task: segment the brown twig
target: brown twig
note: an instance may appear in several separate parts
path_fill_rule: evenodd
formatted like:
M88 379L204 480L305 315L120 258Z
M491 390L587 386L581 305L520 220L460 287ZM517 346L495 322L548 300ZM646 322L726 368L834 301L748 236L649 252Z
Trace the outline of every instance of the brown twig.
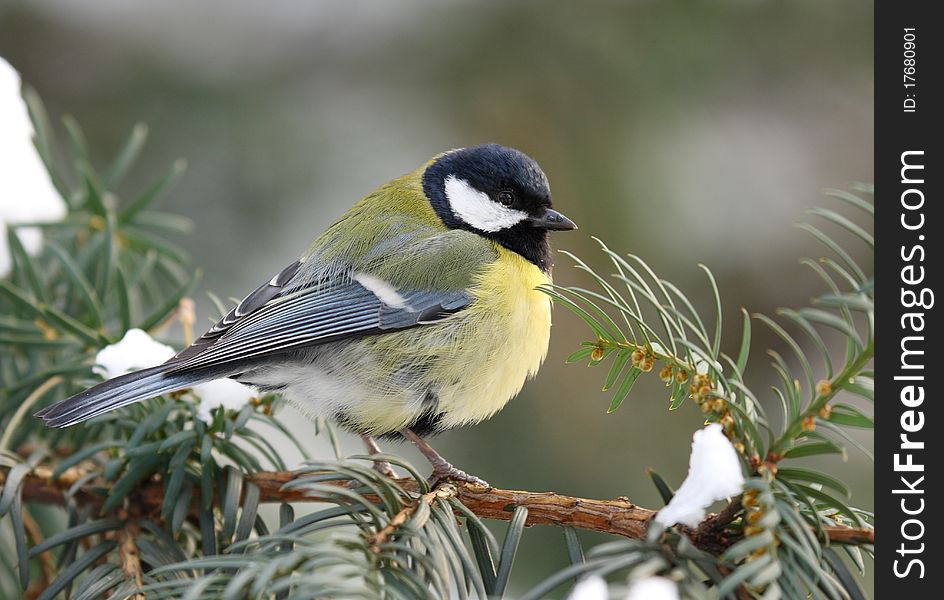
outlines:
M424 503L428 506L432 505L436 499L445 499L457 496L457 490L455 486L451 484L444 484L429 492L420 496L412 505L406 507L397 513L389 522L386 526L371 536L368 542L368 546L372 552L377 553L380 551L381 547L396 531L400 527L406 523L409 518L413 515L420 504Z
M138 528L132 521L128 521L117 533L118 548L121 566L122 570L128 577L133 579L139 589L143 584L143 575L138 548L135 539L138 532ZM129 597L134 600L145 600L144 594L135 594Z
M510 520L518 505L528 508L527 525L554 525L612 534L634 539L645 539L648 523L656 511L637 506L625 499L600 500L561 495L551 492L535 492L488 488L455 482L455 497L472 512L482 518ZM259 486L261 502L318 502L328 500L323 494L319 495L304 489L282 489L284 485L300 475L290 472L258 472L247 477L247 481ZM48 476L48 470L37 469L36 474L28 476L24 484L24 499L31 502L54 504L61 504L63 500L62 491L74 484L83 473L78 469L71 469L55 480ZM144 482L135 493L135 502L142 514L159 511L163 501L164 486L158 482ZM836 526L823 528L831 542L846 544L874 544L874 530ZM106 484L92 481L75 492L77 502L99 505L105 500L99 489ZM408 478L397 480L398 485L407 490L417 491L416 481ZM5 472L0 471L0 486L5 481Z
M866 529L838 526L829 526L824 529L830 541L834 543L855 545L862 544L870 544L874 545L874 529Z
M736 540L729 537L729 533L726 528L735 519L742 508L740 496L728 503L721 512L710 515L695 528L686 530L689 536L697 547L716 554L720 554Z
M24 527L31 541L35 545L43 541L43 534L38 524L28 510L23 510L23 521ZM42 583L46 587L55 579L56 573L56 569L55 564L49 552L40 553L39 558L41 564L42 574Z

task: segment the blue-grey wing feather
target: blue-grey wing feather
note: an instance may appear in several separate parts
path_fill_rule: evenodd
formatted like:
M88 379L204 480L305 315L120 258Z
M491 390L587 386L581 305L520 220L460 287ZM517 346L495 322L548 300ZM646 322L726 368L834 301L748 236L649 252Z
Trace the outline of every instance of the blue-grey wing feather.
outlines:
M301 265L301 261L295 261L248 295L226 315L192 344L176 355L171 361L182 360L195 356L214 343L234 325L246 316L253 313L273 299L283 294L287 286L297 274Z
M283 281L281 294L262 286L247 298L256 298L253 303L246 304L246 300L191 346L169 362L167 372L179 372L246 360L302 347L433 323L448 317L467 306L472 300L465 291L396 290L402 302L395 306L384 303L375 293L348 276L330 281L312 282L300 289L292 286L289 280ZM266 297L264 304L257 302Z

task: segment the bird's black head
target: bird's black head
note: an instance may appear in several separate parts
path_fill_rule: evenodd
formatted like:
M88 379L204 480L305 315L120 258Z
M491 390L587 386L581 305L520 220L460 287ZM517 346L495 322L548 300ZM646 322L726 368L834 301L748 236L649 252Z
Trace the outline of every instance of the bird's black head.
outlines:
M448 227L469 230L488 238L521 255L547 272L551 267L547 237L547 230L574 230L577 226L566 217L551 208L550 190L546 175L532 158L517 150L496 144L487 144L447 152L434 161L423 174L423 189L436 213Z

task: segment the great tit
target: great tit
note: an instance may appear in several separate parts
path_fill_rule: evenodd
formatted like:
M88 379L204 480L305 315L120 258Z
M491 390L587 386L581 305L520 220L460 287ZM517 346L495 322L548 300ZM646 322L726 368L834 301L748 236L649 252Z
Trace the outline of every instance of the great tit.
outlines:
M123 406L224 376L269 392L278 392L307 414L325 417L362 436L371 452L379 451L374 437L405 437L413 442L433 466L433 477L485 483L453 467L422 440L423 436L487 419L501 409L537 371L547 353L551 322L551 299L536 288L552 281L548 231L577 229L575 223L552 208L548 179L537 163L523 152L494 143L440 153L413 172L387 183L361 200L317 238L305 253L243 299L234 309L187 348L163 364L108 380L36 413L51 427L67 427Z

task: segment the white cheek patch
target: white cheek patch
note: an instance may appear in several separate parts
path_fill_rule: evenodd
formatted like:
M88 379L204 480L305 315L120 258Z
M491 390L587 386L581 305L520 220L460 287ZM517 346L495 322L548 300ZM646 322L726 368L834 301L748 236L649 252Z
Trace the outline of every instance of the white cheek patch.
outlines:
M354 280L371 292L382 302L388 306L399 309L408 308L406 300L397 292L395 288L385 281L375 276L364 273L358 273L353 276Z
M495 232L515 225L529 216L525 212L505 207L491 200L488 195L475 189L466 181L451 175L445 179L445 193L453 214L469 225L481 231L488 232Z

